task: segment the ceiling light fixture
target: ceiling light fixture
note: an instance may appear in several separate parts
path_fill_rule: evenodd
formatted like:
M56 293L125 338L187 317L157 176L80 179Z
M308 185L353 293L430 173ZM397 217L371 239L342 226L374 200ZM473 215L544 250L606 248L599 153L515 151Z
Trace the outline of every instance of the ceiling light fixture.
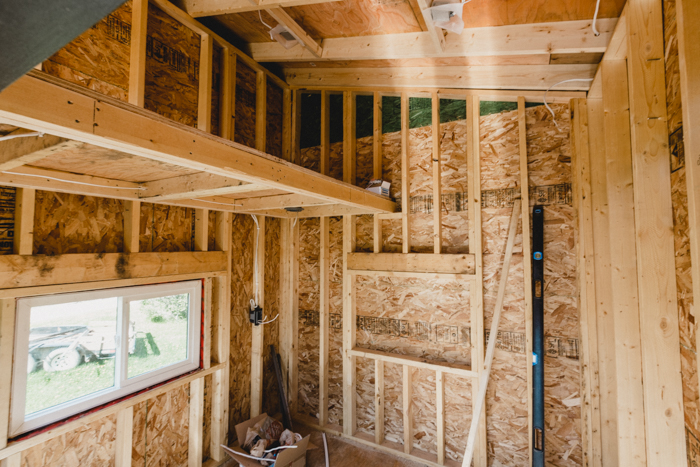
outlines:
M465 26L463 18L463 5L471 0L435 0L430 7L423 11L429 12L433 23L435 26L457 34L461 34Z
M294 35L282 24L278 24L277 26L273 28L262 20L261 10L258 10L260 22L269 29L270 38L276 41L286 49L290 49L300 43L303 47L303 43Z

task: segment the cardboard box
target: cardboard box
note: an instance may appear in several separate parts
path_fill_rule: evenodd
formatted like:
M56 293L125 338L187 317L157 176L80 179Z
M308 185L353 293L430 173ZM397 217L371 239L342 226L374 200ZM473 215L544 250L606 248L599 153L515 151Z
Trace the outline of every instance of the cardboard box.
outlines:
M374 179L369 182L366 188L369 191L389 198L390 192L390 188L391 184L390 182L376 179Z
M259 461L238 455L238 453L248 454L240 447L245 441L248 428L252 427L267 416L267 414L262 414L238 425L235 428L238 440L238 446L231 448L224 447L226 452L230 456L242 466L247 467L258 467L262 465ZM307 436L295 444L296 448L281 450L275 461L274 467L306 467L306 454L309 444L309 440L310 436Z

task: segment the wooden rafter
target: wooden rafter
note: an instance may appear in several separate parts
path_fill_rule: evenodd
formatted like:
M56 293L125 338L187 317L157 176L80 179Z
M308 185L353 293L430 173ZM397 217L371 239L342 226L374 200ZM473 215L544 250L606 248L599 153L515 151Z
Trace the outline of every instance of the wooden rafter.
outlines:
M598 37L593 35L590 20L582 20L466 29L461 35L450 34L446 37L444 50L437 50L429 32L406 33L342 38L331 38L323 40L323 55L320 60L329 61L403 59L438 57L483 57L524 55L598 53L605 52L617 22L616 18L598 20L597 27L601 33ZM275 42L249 44L253 59L262 62L314 61L319 59L307 50L300 48L286 49Z
M271 15L277 22L285 26L287 29L297 40L303 47L316 57L320 58L322 55L323 49L288 13L281 7L266 9L267 13Z
M220 15L233 13L237 13L283 7L289 7L333 2L339 0L184 0L186 12L193 17L198 17Z

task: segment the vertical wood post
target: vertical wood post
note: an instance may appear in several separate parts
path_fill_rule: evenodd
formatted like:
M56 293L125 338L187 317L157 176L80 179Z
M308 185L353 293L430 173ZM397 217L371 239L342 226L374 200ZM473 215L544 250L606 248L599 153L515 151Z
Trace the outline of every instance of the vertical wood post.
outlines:
M124 251L127 253L135 253L139 252L140 218L141 201L124 201L124 213L123 217L124 227Z
M638 289L646 424L647 460L650 465L680 465L687 462L685 437L680 348L675 267L675 258L668 137L662 0L630 0L627 9L629 92L632 162L634 178L634 210L636 233Z
M229 47L224 47L222 51L222 73L220 89L221 100L220 111L220 128L219 132L221 137L229 140L232 138L233 104L233 97L235 93L235 55Z
M263 363L264 329L264 325L252 326L251 373L251 418L261 414L262 407ZM258 216L258 222L260 227L257 247L258 255L258 265L257 276L253 279L258 282L259 291L259 298L258 305L265 310L265 296L264 292L265 276L265 216ZM254 224L253 228L258 229Z
M283 159L291 162L293 157L292 154L292 148L291 144L292 140L292 114L293 110L292 97L292 91L286 87L283 91L283 128L282 132L283 152Z
M133 0L132 9L131 40L130 49L128 101L129 103L140 107L144 107L146 64L147 26L148 12L148 0Z
M321 91L321 134L320 147L321 151L320 160L320 173L324 175L330 175L330 97L329 92L324 90L325 91Z
M375 359L375 443L381 445L384 441L384 411L385 407L384 394L384 362L379 359Z
M211 101L212 90L213 40L209 34L201 34L200 56L199 79L198 113L197 124L197 128L206 132L211 132L211 112L212 108Z
M203 426L204 404L204 378L199 378L190 382L189 421L188 463L188 467L201 467L203 458Z
M355 251L356 243L356 215L344 215L343 220L343 337L343 433L347 436L354 435L356 427L356 357L350 354L356 343L356 317L354 277L348 267L347 259L349 254Z
M19 255L32 255L33 251L33 237L35 210L35 202L36 190L28 188L19 188L16 190L15 207L14 238L13 239L13 253Z
M132 462L133 436L133 405L117 412L116 433L115 445L116 443L115 467L130 467Z
M351 91L344 91L343 119L343 181L355 185L356 183L356 109L355 94Z
M2 299L0 302L0 449L7 447L10 412L11 384L12 377L15 321L15 299Z
M255 118L256 128L255 139L256 149L263 152L266 152L266 143L267 97L267 75L262 71L257 71L256 90L256 111Z
M402 384L403 396L403 425L404 447L404 452L410 455L413 448L413 410L412 397L413 393L412 380L412 374L413 368L408 365L403 365L403 380Z
M402 226L402 253L411 253L410 211L410 189L409 134L409 101L408 96L405 92L401 94L401 192Z
M439 96L436 92L432 94L431 104L432 102L432 140L433 144L432 153L432 165L433 211L433 232L434 254L441 254L442 230L442 214L441 191L441 158L440 143L441 139L440 126L440 114L439 110L440 102Z
M382 151L383 147L382 118L382 97L379 92L374 92L373 97L373 179L382 179L383 175L383 156Z
M301 114L302 110L301 97L301 90L294 90L293 93L292 129L291 134L291 148L292 162L299 165L301 164L300 151L301 123Z
M319 283L320 308L319 319L319 422L319 426L325 426L328 421L328 374L329 352L329 311L330 291L329 287L330 275L330 218L324 216L320 218L320 253L319 258L320 262Z
M208 251L208 243L209 237L208 233L209 221L209 209L195 209L195 225L194 248L195 251Z
M444 373L441 371L436 371L436 401L437 447L437 460L438 464L443 465L445 464L445 450L446 446L445 441L445 388Z

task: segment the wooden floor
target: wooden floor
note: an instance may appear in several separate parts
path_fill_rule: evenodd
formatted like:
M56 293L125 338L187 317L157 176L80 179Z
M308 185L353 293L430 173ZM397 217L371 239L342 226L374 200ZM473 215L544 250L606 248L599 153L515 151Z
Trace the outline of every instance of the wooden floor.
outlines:
M392 456L365 446L361 446L333 435L326 435L329 453L329 467L367 467L371 466L392 467L421 467L424 465ZM324 445L321 432L310 429L300 425L296 430L303 435L311 434L311 443L317 447L307 452L307 467L325 467ZM236 467L236 461L229 460L222 467Z

